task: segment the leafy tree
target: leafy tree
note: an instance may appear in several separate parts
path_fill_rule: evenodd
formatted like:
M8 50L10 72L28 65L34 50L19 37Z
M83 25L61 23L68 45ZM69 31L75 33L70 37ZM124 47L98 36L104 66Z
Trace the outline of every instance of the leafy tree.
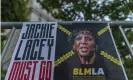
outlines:
M113 28L112 32L113 30L113 35L116 42L117 47L119 51L121 58L124 62L124 67L125 69L129 80L132 80L133 78L133 67L132 69L133 64L131 63L133 63L133 59L129 58L131 57L129 53L130 53L127 47L126 45L125 47L126 43L124 41L122 36L119 30L117 29L119 28ZM126 30L125 33L128 39L130 44L133 44L133 37L132 39L133 33L132 29L124 29Z
M106 20L105 17L106 16L108 16L110 20L123 20L127 18L130 13L131 15L131 11L133 11L133 1L131 0L128 4L127 2L123 0L124 1L120 0L102 0L104 1L96 0L53 0L55 1L51 0L37 0L42 6L42 8L44 8L54 16L55 18L64 20L68 21L66 20L86 20L84 21L90 20L88 21L96 20L101 21Z
M4 21L28 21L28 16L30 12L30 9L27 4L28 4L28 0L1 0L1 4L2 2L1 7L1 11L2 9L1 16L2 17L1 20Z
M133 20L132 13L133 15L133 0L99 0L37 0L41 5L43 9L46 9L49 13L53 14L51 15L57 19L65 21L115 21L122 20L122 21L127 19ZM120 53L120 55L122 59L124 62L125 69L128 75L129 80L132 80L133 78L133 70L132 65L133 67L133 59L129 58L125 58L129 55L129 52L124 43L124 41L118 28L112 29L115 40ZM129 29L124 29L126 30L125 32L127 36L130 43L133 44L133 37L132 39L133 34L133 30Z
M29 0L1 0L1 4L2 2L1 7L1 21L4 22L8 22L12 21L10 22L17 21L28 21L28 16L30 12L31 9L27 6L29 5L27 5ZM1 35L1 50L2 50L4 46L4 42L7 38L7 36L5 35ZM4 79L6 72L7 71L2 70L1 73L1 79L4 80ZM4 32L3 28L2 31L3 32Z

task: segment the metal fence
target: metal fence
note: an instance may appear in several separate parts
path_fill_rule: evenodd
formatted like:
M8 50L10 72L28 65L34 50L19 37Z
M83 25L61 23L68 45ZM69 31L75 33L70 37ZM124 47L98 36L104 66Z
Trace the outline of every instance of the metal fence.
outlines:
M1 63L4 64L5 63L4 60L6 54L8 50L9 45L12 45L10 44L12 39L12 38L14 35L15 30L17 29L21 29L22 27L23 22L1 22L1 29L11 29L11 31L7 41L6 42L5 46L2 52L2 54L1 61L2 59ZM88 21L91 23L109 23L110 27L113 28L119 27L119 29L122 35L127 47L128 47L128 48L130 52L131 57L133 58L133 50L130 45L128 40L124 32L123 28L133 28L133 21L119 21L105 22L91 21L93 22ZM83 21L79 22L76 22L69 21L65 22L57 22L60 23L65 23L63 24L72 23L89 23L87 21L81 22ZM9 60L11 59L7 60L7 61L11 61Z

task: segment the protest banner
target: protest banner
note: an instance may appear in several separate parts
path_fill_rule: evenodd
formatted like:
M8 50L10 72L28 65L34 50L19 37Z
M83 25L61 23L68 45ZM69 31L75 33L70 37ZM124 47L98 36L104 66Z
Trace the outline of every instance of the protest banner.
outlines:
M20 36L19 37L18 42L14 51L14 53L11 60L5 80L53 80L54 67L55 49L56 41L56 37L57 23L55 22L24 22L23 25Z
M20 35L10 63L5 80L127 80L127 77L125 72L119 55L114 41L112 35L111 30L108 23L98 23L88 22L80 23L76 22L70 23L65 23L59 22L61 23L53 22L24 22L22 28L21 33Z
M57 35L56 49L55 58L55 66L54 79L57 80L127 80L127 77L122 64L115 44L112 36L110 28L108 24L109 23L104 23L86 22L82 22L84 23L78 22L72 23L60 23L58 24Z

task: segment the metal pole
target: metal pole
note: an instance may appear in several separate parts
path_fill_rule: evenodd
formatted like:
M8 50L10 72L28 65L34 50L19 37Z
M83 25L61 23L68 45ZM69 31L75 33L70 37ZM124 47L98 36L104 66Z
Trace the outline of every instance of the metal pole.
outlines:
M124 73L124 75L126 79L127 80L128 80L126 72L124 67L122 63L122 60L121 60L119 52L114 39L110 26L109 22L108 25L109 30L113 43L114 46L118 57L120 61L122 69Z
M133 51L129 43L129 41L128 41L126 36L120 24L119 28L122 35L130 51L132 59L133 57Z
M83 23L97 23L95 24L100 23L109 23L111 27L119 27L117 26L122 25L123 28L129 28L133 27L133 21L108 21L110 22L102 21L55 21L62 24L70 24ZM13 25L16 29L21 29L22 27L23 22L1 22L1 29L11 29Z
M1 29L12 29L12 27L15 27L17 29L21 29L22 27L23 22L1 22Z
M10 34L5 46L2 52L2 57L1 58L3 64L3 60L5 56L10 43L12 38L15 31L15 27L13 27Z

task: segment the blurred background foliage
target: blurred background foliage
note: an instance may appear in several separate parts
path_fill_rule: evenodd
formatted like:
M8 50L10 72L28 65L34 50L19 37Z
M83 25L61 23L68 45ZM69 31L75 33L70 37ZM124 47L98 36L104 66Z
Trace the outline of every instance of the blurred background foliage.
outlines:
M128 20L133 21L133 0L37 0L37 2L41 4L42 9L46 9L53 17L59 20L66 21L123 21ZM1 11L2 9L1 16L1 21L12 21L10 22L17 21L28 21L28 16L30 12L31 9L28 6L28 0L1 0ZM128 49L125 45L125 43L118 28L112 28L113 35L115 39L116 43L120 53L121 58L123 61L124 66L129 79L129 80L133 80L133 59L131 59L130 54ZM130 44L133 44L133 27L132 29L127 28L129 29L124 29L125 32ZM4 36L1 36L2 40L1 39L2 45L2 50L4 46L3 41L8 37ZM4 78L5 72L5 71L2 71L3 76Z
M2 2L1 7L1 21L4 22L12 22L15 21L13 22L25 21L29 21L28 16L29 15L31 10L28 6L28 1L30 0L1 0L1 4ZM1 52L3 49L5 44L5 40L7 40L8 36L7 35L3 35L1 34ZM4 80L5 74L6 76L6 71L2 69L1 68L1 80ZM6 31L3 29L2 28L1 33L4 33ZM2 64L1 67L2 68Z
M97 21L103 21L107 19L104 17L110 17L108 18L112 21L113 20L123 20L127 18L127 17L131 18L128 15L132 13L133 9L133 0L128 0L128 2L125 0L53 0L55 1L51 0L36 0L43 6L41 7L45 9L49 12L57 19L66 20L64 21L77 20L81 20L79 21L83 20L88 21L86 20L92 21L96 20Z
M1 4L2 2L1 7L1 12L2 10L1 15L1 21L18 21L16 22L21 21L28 21L28 16L30 12L31 9L28 7L28 1L30 0L1 0Z

